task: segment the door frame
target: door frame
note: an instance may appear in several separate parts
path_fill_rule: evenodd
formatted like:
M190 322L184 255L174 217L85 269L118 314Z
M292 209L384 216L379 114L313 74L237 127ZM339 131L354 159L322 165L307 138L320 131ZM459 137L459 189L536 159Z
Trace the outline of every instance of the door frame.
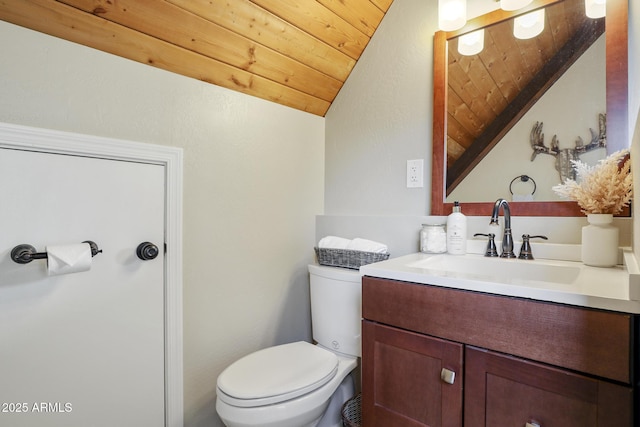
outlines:
M166 247L164 276L165 280L165 326L165 427L183 427L183 378L182 277L182 221L183 179L183 152L181 148L142 143L103 137L9 124L0 122L0 148L97 158L162 165L165 169L165 231Z

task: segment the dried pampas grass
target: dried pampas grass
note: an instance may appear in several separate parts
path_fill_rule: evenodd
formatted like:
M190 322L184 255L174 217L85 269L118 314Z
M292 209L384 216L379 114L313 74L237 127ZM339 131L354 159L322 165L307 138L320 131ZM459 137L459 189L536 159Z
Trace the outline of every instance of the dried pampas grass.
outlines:
M597 165L590 166L580 161L571 161L577 175L577 180L568 179L563 183L551 188L560 197L576 201L584 214L617 214L630 204L632 197L632 185L631 162L629 157L629 150L622 150L612 154L606 158L599 161Z

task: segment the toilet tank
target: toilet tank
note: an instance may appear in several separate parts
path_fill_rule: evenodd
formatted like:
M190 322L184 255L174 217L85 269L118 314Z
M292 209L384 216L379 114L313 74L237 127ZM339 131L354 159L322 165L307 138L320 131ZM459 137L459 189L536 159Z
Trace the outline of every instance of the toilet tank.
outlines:
M340 268L315 265L309 265L312 330L314 340L324 347L336 352L358 357L361 355L361 277L359 271Z

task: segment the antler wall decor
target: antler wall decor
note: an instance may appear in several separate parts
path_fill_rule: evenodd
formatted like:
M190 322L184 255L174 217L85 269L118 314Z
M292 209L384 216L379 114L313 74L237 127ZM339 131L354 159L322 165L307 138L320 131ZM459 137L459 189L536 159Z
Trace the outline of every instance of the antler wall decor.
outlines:
M606 147L606 114L599 114L599 134L590 128L591 138L590 143L586 145L580 136L576 139L574 148L570 148L560 149L557 135L553 136L549 148L544 144L543 122L536 122L531 131L530 136L530 142L533 150L531 161L535 159L538 154L546 154L556 156L555 168L560 174L562 184L568 179L576 180L576 173L570 160L578 160L580 155L595 149Z

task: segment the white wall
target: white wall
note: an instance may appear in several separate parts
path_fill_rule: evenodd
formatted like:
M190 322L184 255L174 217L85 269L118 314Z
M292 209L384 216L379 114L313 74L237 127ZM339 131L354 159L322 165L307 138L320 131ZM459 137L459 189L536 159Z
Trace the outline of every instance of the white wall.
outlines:
M301 339L310 339L307 263L313 261L315 215L323 211L324 119L150 67L5 23L0 21L0 121L4 122L183 147L185 160L184 217L184 333L185 427L221 426L214 409L216 376L225 366L242 355L266 346Z
M634 193L637 205L640 193L640 79L637 78L640 72L640 24L635 19L629 19L629 31L630 35L629 42L629 116L630 134L632 137L632 172L634 176ZM640 216L636 213L633 217L633 241L634 253L640 263ZM630 16L640 16L640 0L630 0ZM637 207L633 211L638 212Z
M396 0L391 6L366 49L326 115L325 215L426 215L430 209L433 80L433 37L437 27L437 0ZM406 188L406 161L412 159L425 159L424 188ZM481 15L499 7L493 0L471 0L468 7L468 17Z
M633 135L635 124L640 112L640 79L637 78L640 72L640 24L637 19L634 20L632 17L640 16L640 0L629 0L629 66L629 134Z
M433 34L437 23L436 0L395 0L326 116L326 149L325 214L423 215L427 212L430 187L430 178L433 82ZM406 189L406 161L412 159L425 159L424 188Z

